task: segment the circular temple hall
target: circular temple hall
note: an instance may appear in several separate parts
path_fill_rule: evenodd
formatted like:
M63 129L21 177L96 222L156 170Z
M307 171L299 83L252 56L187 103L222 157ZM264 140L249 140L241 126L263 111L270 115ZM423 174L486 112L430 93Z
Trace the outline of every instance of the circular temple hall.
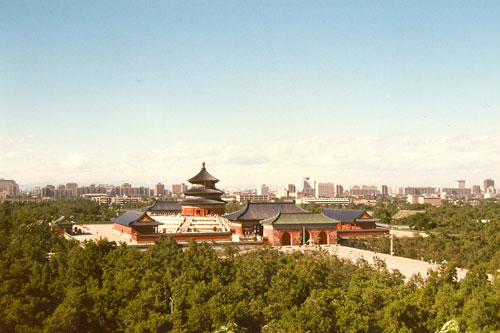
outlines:
M221 197L224 192L216 188L215 185L219 180L208 173L205 167L205 162L203 162L200 172L196 175L188 180L192 184L191 188L184 192L185 198L181 203L182 209L182 215L194 216L224 215L226 202Z

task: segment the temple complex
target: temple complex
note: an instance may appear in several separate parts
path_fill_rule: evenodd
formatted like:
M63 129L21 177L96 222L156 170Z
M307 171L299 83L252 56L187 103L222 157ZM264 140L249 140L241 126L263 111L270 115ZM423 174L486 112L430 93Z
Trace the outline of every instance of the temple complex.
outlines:
M215 185L219 180L208 173L205 167L205 162L203 161L201 171L196 175L188 180L192 184L191 188L184 192L185 198L181 203L182 207L182 215L197 216L224 215L226 202L221 197L224 192L216 188Z
M379 221L363 210L324 209L322 213L309 213L293 202L261 203L247 202L243 208L235 212L224 215L226 202L221 197L224 192L216 188L217 179L208 172L203 161L201 170L193 177L188 180L193 186L184 192L185 198L182 202L171 202L157 201L152 206L146 207L145 212L129 211L112 220L114 233L130 243L151 243L163 236L169 236L180 242L186 242L191 239L199 241L234 242L256 241L257 243L268 242L273 245L328 244L335 244L338 239L376 235L387 235L390 230L377 227L375 222ZM61 234L66 226L63 221L57 221Z

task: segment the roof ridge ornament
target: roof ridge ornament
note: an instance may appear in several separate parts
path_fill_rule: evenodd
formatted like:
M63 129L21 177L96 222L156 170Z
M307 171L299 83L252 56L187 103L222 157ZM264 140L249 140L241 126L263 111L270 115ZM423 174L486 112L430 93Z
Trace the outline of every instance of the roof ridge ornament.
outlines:
M205 169L205 162L202 162L202 168Z

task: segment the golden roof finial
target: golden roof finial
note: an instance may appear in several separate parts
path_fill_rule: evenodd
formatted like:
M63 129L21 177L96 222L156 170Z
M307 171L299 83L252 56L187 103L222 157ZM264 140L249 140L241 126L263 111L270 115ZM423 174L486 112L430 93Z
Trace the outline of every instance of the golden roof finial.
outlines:
M202 162L202 168L205 168L205 162Z

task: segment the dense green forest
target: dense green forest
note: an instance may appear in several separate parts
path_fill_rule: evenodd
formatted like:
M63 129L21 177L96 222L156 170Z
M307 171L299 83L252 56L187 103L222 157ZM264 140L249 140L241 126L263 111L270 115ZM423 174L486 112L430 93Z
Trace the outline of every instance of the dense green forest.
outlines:
M456 283L453 265L443 266L441 272L431 275L426 283L418 277L406 282L400 274L389 273L381 262L376 269L361 261L353 264L321 252L283 254L274 249L266 248L242 254L230 247L220 254L210 244L191 242L184 251L171 239L163 239L144 252L122 245L103 241L80 244L55 235L48 222L59 215L84 214L89 220L102 219L114 211L77 201L64 203L24 204L0 203L0 332L163 332L167 331L190 332L435 332L448 320L456 320L463 331L484 332L500 331L500 278L488 283L485 266L475 265L464 280Z
M429 237L412 237L394 238L394 251L396 255L416 259L432 260L437 262L452 261L461 267L468 268L478 265L482 266L490 273L500 269L500 203L489 200L478 201L474 205L464 202L456 204L444 201L439 207L417 204L409 204L404 200L396 198L383 198L378 201L376 206L356 205L352 204L344 208L368 210L372 212L374 217L380 218L382 222L395 225L407 225L415 231L425 231ZM390 254L390 237L374 237L370 238L351 239L346 245L386 254ZM417 211L419 213L396 220L392 218L401 210ZM306 210L313 212L319 212L327 206L313 204L303 205ZM330 208L342 208L331 204Z
M400 209L410 209L423 212L396 220L389 219L389 223L408 225L418 231L425 231L429 237L404 238L398 238L394 240L394 248L396 255L407 257L441 262L442 260L453 261L461 267L470 268L476 265L480 265L486 268L490 273L500 269L500 204L492 201L480 201L477 205L444 203L438 207L427 205L390 204L378 205L374 208L374 217L393 216ZM360 239L350 241L350 245L356 247L389 254L390 242L389 238L373 238L371 239Z

